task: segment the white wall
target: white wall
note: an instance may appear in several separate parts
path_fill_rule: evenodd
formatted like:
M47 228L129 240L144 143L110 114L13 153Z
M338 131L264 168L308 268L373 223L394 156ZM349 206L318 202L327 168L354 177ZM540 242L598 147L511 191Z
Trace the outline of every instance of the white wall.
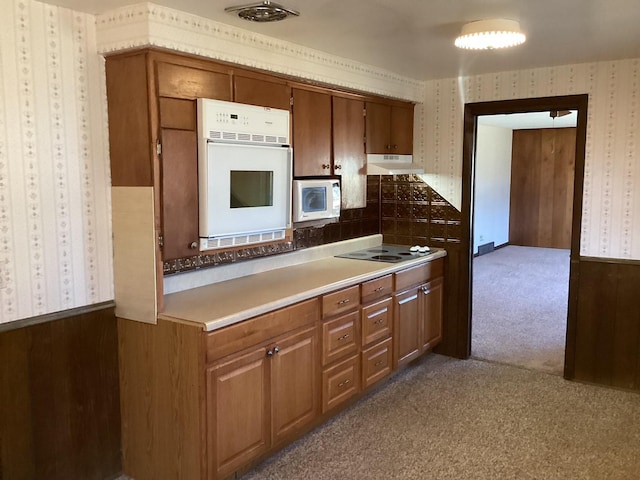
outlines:
M431 81L426 83L423 114L426 181L455 206L460 209L464 104L485 101L578 94L589 94L583 206L582 210L581 255L589 256L640 260L640 59L623 60L533 69Z
M0 323L112 300L113 288L108 149L103 59L97 54L95 36L95 17L29 0L1 0L0 26Z
M490 126L478 124L475 164L474 236L473 241L474 254L478 252L478 246L493 242L496 247L509 242L509 217L512 141L512 130L508 128Z

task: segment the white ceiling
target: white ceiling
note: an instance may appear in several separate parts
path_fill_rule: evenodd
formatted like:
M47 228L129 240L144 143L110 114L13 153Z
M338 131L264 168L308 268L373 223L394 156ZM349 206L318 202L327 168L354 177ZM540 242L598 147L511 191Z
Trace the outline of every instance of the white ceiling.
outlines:
M554 118L551 117L549 112L538 112L481 116L478 117L478 124L514 129L530 129L575 127L577 124L577 111L573 110L570 114L565 115Z
M556 65L640 57L640 0L314 0L276 0L283 5L299 11L301 16L274 23L258 23L246 21L224 12L225 7L254 3L250 0L153 0L156 4L169 7L378 67L418 80L425 80ZM454 39L464 23L489 18L505 18L519 21L528 38L525 44L507 51L486 51L480 52L460 51L453 46ZM136 2L132 0L48 0L49 3L88 13L98 14Z

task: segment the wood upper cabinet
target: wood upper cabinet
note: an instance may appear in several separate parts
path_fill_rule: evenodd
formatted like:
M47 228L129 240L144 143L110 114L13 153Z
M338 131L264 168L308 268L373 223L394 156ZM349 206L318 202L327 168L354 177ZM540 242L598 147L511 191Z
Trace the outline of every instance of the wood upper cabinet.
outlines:
M400 105L366 102L366 153L379 154L411 154L413 150L413 116L414 108L412 104Z
M250 76L246 76L234 74L234 101L240 103L255 105L286 110L290 110L291 88L284 80L279 82Z
M366 184L367 180L365 168L366 160L364 145L365 126L364 109L364 102L360 100L333 96L332 101L333 111L332 115L333 129L333 173L341 176L341 209L365 208L366 204Z
M331 161L331 130L332 126L331 95L327 93L303 89L293 88L293 114L292 118L293 134L293 144L294 176L315 176L332 174Z

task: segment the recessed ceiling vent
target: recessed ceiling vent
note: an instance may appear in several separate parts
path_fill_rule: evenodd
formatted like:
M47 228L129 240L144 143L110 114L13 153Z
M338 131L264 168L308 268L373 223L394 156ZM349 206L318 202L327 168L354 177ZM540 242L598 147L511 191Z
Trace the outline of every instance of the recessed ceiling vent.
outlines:
M240 18L251 21L258 22L273 22L283 20L290 16L299 16L299 12L287 8L271 1L265 0L266 1L241 6L237 6L225 8L225 12L232 13L236 13Z

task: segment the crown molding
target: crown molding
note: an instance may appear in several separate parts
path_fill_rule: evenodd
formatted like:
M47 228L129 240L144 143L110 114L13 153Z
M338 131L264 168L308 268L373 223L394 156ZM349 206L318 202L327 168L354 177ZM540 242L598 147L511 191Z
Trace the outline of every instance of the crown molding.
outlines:
M191 14L151 3L144 2L109 11L96 17L97 41L98 53L105 55L122 51L153 46L296 77L315 82L333 85L359 91L417 102L423 101L424 91L424 82L400 76L390 71L238 28Z

